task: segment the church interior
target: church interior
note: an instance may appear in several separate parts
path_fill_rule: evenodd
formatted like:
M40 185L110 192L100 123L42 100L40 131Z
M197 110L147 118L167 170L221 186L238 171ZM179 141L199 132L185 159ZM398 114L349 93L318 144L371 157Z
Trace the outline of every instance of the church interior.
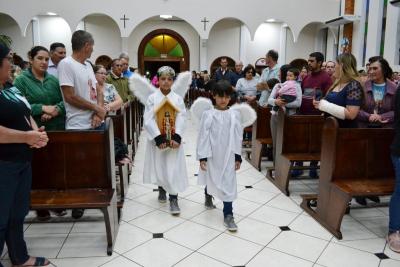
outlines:
M400 224L400 203L395 206L391 202L392 192L400 192L400 170L394 170L391 158L392 141L400 132L397 115L400 110L399 102L393 102L391 127L380 126L367 129L344 129L331 117L320 115L285 115L282 108L276 114L255 101L243 100L253 108L258 119L244 129L240 169L236 170L237 196L232 205L237 231L231 231L223 224L227 202L214 196L215 209L205 206L205 187L198 182L200 169L197 144L200 123L189 110L198 97L217 99L205 87L197 83L185 84L189 92L182 98L186 107L185 129L178 141L184 152L187 183L186 189L178 194L180 215L171 215L170 201L157 199L161 190L159 185L144 182L149 164L149 143L158 146L147 124L148 105L137 95L125 101L115 113L105 116L103 130L81 133L67 130L46 132L49 138L47 148L34 149L32 164L33 177L30 210L24 221L23 233L29 255L45 257L50 262L48 266L66 267L203 266L232 266L387 267L400 267L400 229L389 229L395 213ZM366 84L373 78L368 69L375 61L370 59L377 56L384 59L391 71L390 83L400 86L400 0L279 0L228 1L160 0L134 1L125 0L103 1L14 0L0 2L0 43L9 44L18 71L31 68L28 53L34 45L49 48L55 42L64 44L67 58L73 54L71 39L75 31L89 32L94 39L93 51L87 61L94 65L102 65L107 75L113 74L115 62L123 52L130 63L127 71L150 80L159 77L153 85L162 89L160 67L170 66L176 75L189 71L215 79L223 60L227 60L228 72L234 72L237 66L254 69L253 76L260 80L271 67L267 52L274 51L278 56L274 66L299 66L311 75L309 58L316 52L322 53L324 62L335 62L338 69L340 54L352 54L357 75L364 75ZM18 265L11 260L5 230L0 228L0 240L5 246L0 245L0 267L46 265ZM128 163L114 161L114 137L120 138L127 149ZM389 235L397 233L398 253L391 249ZM51 217L42 222L35 210L50 210ZM341 81L334 73L327 95ZM85 208L82 218L75 218L72 209ZM345 105L342 120L349 120L349 105ZM383 104L382 100L372 111L376 116ZM167 100L173 112L183 111ZM308 169L315 171L317 177L307 177ZM56 210L62 208L67 213L58 217ZM150 159L156 164L160 157ZM294 172L305 173L295 177ZM65 188L56 187L62 183ZM0 174L2 169L0 154Z

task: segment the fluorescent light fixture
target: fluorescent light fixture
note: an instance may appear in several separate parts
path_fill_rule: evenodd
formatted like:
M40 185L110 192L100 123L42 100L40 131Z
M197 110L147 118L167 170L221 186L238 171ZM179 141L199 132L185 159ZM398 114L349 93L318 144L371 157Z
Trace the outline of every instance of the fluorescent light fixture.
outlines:
M47 15L51 16L55 16L58 14L51 12L47 12Z
M269 19L267 20L265 21L267 22L271 22L269 23L276 22L276 20L274 19Z
M173 16L171 15L160 15L160 18L165 19L172 19Z
M394 0L389 2L391 3L391 4L397 7L400 7L400 0Z

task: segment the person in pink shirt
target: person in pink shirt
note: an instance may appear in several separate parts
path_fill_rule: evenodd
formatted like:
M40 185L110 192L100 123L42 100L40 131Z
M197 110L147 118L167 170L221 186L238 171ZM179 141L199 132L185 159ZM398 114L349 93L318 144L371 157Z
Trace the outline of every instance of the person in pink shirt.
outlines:
M286 82L283 83L277 86L279 86L277 89L275 98L281 98L286 103L290 103L296 100L297 96L296 89L297 79L299 75L299 70L295 68L292 68L288 70L286 78ZM271 111L271 114L275 114L279 110L279 106L275 106L274 105Z

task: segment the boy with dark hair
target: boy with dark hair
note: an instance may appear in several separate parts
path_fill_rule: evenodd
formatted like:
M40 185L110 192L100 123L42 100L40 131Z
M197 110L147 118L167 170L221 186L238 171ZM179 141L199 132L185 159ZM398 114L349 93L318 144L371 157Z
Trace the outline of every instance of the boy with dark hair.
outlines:
M214 108L209 99L199 98L192 106L191 111L196 118L201 118L197 147L197 158L200 162L200 167L198 181L199 185L206 185L205 192L205 206L209 209L215 208L212 200L212 196L216 196L223 201L224 224L229 231L237 231L237 226L234 220L232 204L237 197L237 188L236 175L235 171L239 169L242 161L241 155L243 128L253 123L256 118L256 112L247 104L239 104L228 108L232 92L232 87L228 81L220 81L213 87L213 96L216 103Z

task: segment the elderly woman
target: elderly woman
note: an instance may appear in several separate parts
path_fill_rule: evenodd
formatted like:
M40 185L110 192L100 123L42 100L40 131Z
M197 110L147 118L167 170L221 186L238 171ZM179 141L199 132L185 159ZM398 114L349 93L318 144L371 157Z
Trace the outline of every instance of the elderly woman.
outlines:
M256 77L256 73L255 69L252 65L248 65L244 70L243 72L245 76L237 81L235 89L239 95L239 97L242 102L246 102L249 104L253 104L256 102L257 94L257 89L256 87L258 82L258 78Z
M50 57L49 52L45 47L39 46L34 46L28 53L30 65L31 67L20 74L14 81L14 85L24 96L28 101L31 106L32 112L32 116L39 127L44 126L47 131L60 130L65 130L65 110L58 79L47 72L49 59ZM38 219L42 221L50 219L50 213L46 210L37 211ZM58 216L64 216L67 212L63 209L58 209L53 211Z
M395 102L396 84L389 79L392 77L392 70L388 63L384 58L378 56L369 58L370 66L368 72L369 80L366 81L364 86L365 100L365 104L359 112L357 118L359 128L374 127L385 127L383 128L393 127Z
M103 90L104 100L104 106L107 112L110 113L114 112L118 110L122 107L123 103L122 99L119 95L114 85L105 82L107 74L107 72L104 66L100 65L96 65L92 67L95 74L95 77L98 83L99 90Z
M5 243L7 244L9 257L14 266L47 266L51 263L46 259L41 257L31 257L28 255L27 248L24 238L23 225L25 217L29 211L31 183L32 176L31 169L32 148L40 148L45 146L49 140L43 127L38 128L35 122L31 116L31 107L27 101L17 88L6 85L10 73L12 57L8 48L0 44L0 204L0 255L2 255Z

